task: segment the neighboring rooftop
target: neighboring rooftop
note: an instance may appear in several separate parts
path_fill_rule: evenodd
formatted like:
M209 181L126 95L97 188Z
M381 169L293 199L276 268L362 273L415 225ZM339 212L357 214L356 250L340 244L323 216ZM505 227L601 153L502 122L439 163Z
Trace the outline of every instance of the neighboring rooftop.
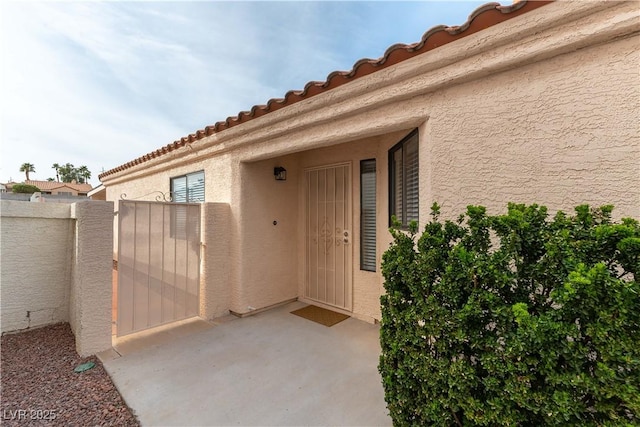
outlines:
M242 111L235 116L206 127L143 156L100 174L98 179L120 172L147 161L164 155L193 142L240 124L338 87L344 84L401 62L510 19L552 2L552 0L535 1L515 0L512 5L503 6L498 3L488 3L479 7L470 14L466 22L459 26L451 26L439 25L431 28L423 35L420 41L412 44L395 44L388 48L382 57L375 59L364 58L356 62L350 71L337 71L330 73L324 82L312 81L306 84L303 90L292 90L286 93L283 98L271 99L265 104L253 106L249 111Z
M47 192L61 189L66 187L75 191L79 193L85 193L89 192L92 188L91 184L83 183L79 184L75 182L68 183L53 181L48 181L28 180L23 182L24 184L31 185L38 187L41 191L45 191ZM13 185L18 183L13 182L5 184L7 191L10 191Z

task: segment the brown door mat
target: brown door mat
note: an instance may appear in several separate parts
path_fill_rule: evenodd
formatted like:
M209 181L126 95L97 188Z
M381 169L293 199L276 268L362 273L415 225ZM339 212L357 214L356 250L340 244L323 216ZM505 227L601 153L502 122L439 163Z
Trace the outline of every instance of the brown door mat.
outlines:
M312 305L307 306L293 311L290 313L296 315L326 326L329 327L334 325L350 317L350 316Z

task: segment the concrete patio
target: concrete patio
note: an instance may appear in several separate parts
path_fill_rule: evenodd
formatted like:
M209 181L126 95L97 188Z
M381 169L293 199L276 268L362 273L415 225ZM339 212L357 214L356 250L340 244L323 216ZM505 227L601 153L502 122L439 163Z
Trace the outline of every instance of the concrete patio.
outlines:
M386 409L383 390L377 367L380 351L377 326L350 318L331 327L327 327L289 313L306 305L297 301L277 308L245 318L226 317L214 322L195 320L183 322L155 333L143 332L134 337L117 340L115 350L101 355L104 365L127 403L134 411L143 425L272 425L276 426L307 425L374 426L393 425Z

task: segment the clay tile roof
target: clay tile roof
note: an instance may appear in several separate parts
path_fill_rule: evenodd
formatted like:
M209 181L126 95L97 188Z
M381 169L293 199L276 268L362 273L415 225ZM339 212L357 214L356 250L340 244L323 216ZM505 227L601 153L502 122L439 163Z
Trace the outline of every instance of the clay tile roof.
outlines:
M99 179L109 176L170 152L198 140L261 116L335 88L359 78L396 64L487 28L552 2L553 0L534 1L520 0L515 0L512 5L503 6L494 2L480 6L470 14L466 22L458 26L451 26L439 25L431 28L423 35L420 41L412 44L394 44L387 49L382 57L375 59L364 58L357 61L350 71L335 71L329 74L325 81L312 81L306 84L302 90L292 90L287 92L283 98L270 99L266 104L253 106L249 111L241 111L237 115L216 123L143 156L100 174Z
M53 181L46 181L28 180L23 183L30 185L34 185L43 191L49 191L65 187L70 188L78 192L85 193L91 190L92 186L89 184L66 183Z

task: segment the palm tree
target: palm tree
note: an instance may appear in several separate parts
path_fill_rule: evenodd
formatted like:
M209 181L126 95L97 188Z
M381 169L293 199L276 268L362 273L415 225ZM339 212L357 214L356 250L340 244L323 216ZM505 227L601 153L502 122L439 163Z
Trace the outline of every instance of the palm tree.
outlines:
M65 165L61 166L59 166L59 171L62 181L63 182L68 183L72 181L74 179L76 179L75 173L75 169L74 165L70 163L66 163Z
M60 180L59 173L60 165L58 163L54 163L52 166L53 170L54 168L56 172L56 181L59 182Z
M33 164L29 163L23 163L20 168L19 170L20 172L24 172L26 176L26 181L29 181L29 173L31 172L35 173L35 167Z
M78 167L76 172L79 178L79 182L84 183L88 183L89 178L91 177L91 173L85 165Z

